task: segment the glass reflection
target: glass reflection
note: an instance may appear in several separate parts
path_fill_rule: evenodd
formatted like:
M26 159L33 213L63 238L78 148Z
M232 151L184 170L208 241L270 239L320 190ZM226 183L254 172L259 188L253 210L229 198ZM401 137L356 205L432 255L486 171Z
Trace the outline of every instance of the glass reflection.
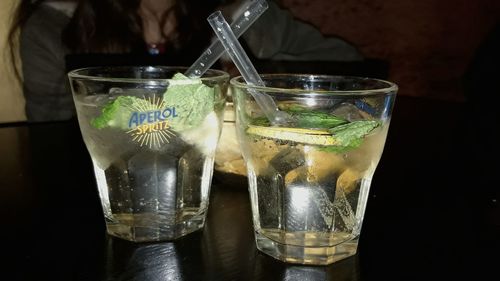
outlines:
M309 266L290 264L279 261L262 253L258 252L255 248L256 252L253 267L253 271L250 276L249 280L258 280L263 279L267 280L300 281L312 281L321 280L352 281L361 280L359 269L359 263L357 255L334 263L328 266Z
M202 251L200 243L202 235L201 231L187 236L174 242L152 243L135 243L112 237L108 237L106 254L104 280L146 280L151 281L162 280L202 280L206 272L199 270L199 265L203 263Z

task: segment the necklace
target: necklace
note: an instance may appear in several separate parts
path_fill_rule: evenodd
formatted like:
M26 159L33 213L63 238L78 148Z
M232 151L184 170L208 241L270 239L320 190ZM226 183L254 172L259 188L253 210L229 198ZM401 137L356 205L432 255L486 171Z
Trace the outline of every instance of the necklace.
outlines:
M165 44L163 43L159 43L157 44L147 44L147 50L150 55L159 55L164 53L165 51Z
M163 2L159 2L156 0L142 0L139 10L139 15L141 16L143 23L143 34L146 45L147 52L151 55L159 55L164 53L166 49L166 43L174 30L171 28L166 28L174 25L168 23L173 20L172 16L173 8L173 3Z

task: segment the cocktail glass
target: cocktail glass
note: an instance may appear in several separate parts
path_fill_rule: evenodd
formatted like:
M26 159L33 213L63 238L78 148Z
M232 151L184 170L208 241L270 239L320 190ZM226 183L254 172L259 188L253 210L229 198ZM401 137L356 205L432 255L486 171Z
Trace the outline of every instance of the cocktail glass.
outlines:
M208 205L215 151L222 127L222 120L229 77L227 73L210 69L201 78L191 79L181 75L187 69L172 67L95 67L72 71L68 74L77 111L78 119L82 135L93 162L96 180L107 227L107 233L134 242L172 240L202 228L204 224Z
M286 74L260 75L265 86L248 85L241 76L231 79L231 88L236 108L236 128L247 170L256 242L259 250L277 259L292 263L322 265L329 264L355 254L373 176L382 154L397 90L397 86L391 82L368 78L316 75ZM255 93L266 94L273 98L279 109L291 117L288 124L272 125L255 100Z

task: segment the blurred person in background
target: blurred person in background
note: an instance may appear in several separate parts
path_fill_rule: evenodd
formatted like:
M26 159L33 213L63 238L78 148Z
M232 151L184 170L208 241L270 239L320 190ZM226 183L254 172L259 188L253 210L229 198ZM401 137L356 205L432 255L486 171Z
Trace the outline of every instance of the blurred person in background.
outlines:
M93 66L132 65L159 65L188 66L196 60L215 37L206 19L214 10L222 10L229 22L239 15L240 9L246 6L247 1L229 0L181 1L169 0L21 0L15 12L9 36L10 46L17 46L16 35L20 30L19 45L22 68L17 73L23 84L23 91L26 101L26 114L29 122L67 120L75 117L75 110L66 75L68 71L77 68ZM358 61L364 59L356 48L341 38L323 36L317 29L310 25L297 20L287 11L280 8L274 1L269 1L269 9L244 33L242 42L252 58L275 60L296 60ZM231 65L227 58L220 64L212 67L231 71Z

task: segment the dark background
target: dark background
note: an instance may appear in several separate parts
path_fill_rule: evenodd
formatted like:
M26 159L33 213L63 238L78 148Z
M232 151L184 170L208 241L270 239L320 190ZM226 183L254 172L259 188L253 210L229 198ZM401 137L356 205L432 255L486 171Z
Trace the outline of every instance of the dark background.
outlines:
M500 14L500 1L494 0L326 0L281 0L282 6L289 8L296 17L312 24L317 27L326 35L340 36L358 47L365 56L385 60L390 63L389 80L400 85L400 95L421 96L439 99L460 101L464 99L462 80L478 49L498 23Z

